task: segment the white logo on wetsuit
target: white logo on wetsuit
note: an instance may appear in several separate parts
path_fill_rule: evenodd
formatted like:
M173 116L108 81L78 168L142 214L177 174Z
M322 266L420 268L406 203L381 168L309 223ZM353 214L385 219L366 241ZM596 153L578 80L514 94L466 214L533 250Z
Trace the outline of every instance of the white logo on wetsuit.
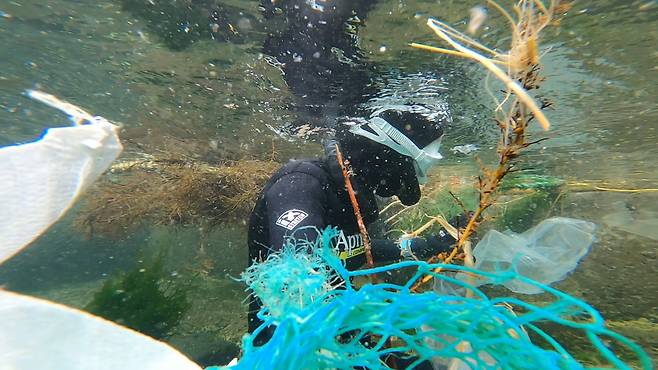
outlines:
M283 213L276 221L276 225L283 227L289 230L293 229L306 218L309 217L307 213L303 211L295 209L291 209Z
M339 234L334 247L338 254L340 259L345 260L352 257L365 253L365 248L361 234L357 233L352 235L345 235L342 229Z

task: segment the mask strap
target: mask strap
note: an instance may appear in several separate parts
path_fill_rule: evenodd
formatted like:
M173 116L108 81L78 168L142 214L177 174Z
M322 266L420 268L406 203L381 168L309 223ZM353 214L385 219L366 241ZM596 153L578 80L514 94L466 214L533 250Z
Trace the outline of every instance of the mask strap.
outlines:
M410 153L407 147L395 141L390 132L391 129L397 131L390 124L380 117L375 117L369 120L367 124L375 133L373 133L362 128L361 125L354 125L349 128L350 132L362 136L386 146L394 150L403 155L413 158L412 153Z
M419 175L424 177L424 173L436 161L443 157L438 152L438 147L440 144L440 139L438 139L421 150L406 136L380 117L373 117L366 123L375 133L365 130L359 125L353 125L348 129L353 133L362 136L386 146L405 156L412 158L418 168ZM435 149L436 153L429 153L424 149Z

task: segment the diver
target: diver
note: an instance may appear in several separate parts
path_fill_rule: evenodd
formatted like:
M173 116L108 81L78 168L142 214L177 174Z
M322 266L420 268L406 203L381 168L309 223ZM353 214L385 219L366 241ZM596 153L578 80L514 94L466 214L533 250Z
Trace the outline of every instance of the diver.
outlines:
M385 111L363 122L343 122L337 131L335 140L328 140L325 144L325 155L321 158L290 161L270 178L261 193L249 220L249 263L264 260L269 254L282 248L287 237L293 235L297 238L315 240L319 231L328 226L335 226L341 231L334 248L349 270L358 269L366 264L365 248L353 207L346 189L344 175L335 154L338 147L351 169L351 181L363 221L368 226L378 218L378 208L376 196L385 197L397 196L404 205L414 205L421 199L420 185L426 181L428 170L440 160L439 147L443 129L440 122L429 121L419 114L401 114L397 111ZM378 263L397 261L404 258L426 259L443 251L447 251L455 241L448 233L442 231L437 235L407 240L403 243L386 239L371 239L373 261ZM252 309L249 325L251 333L260 323Z
M377 2L332 0L320 1L280 1L262 0L261 6L268 23L268 37L263 46L263 52L275 59L296 99L295 104L298 120L291 125L328 128L332 138L324 141L324 157L290 161L271 177L260 194L249 221L249 263L265 260L269 254L281 249L289 236L315 241L319 231L330 225L341 230L333 248L349 270L358 269L366 264L366 251L336 151L340 150L351 171L350 178L364 224L372 225L379 215L377 197L397 196L403 205L415 205L421 198L420 184L426 182L428 170L441 159L439 148L444 128L451 121L445 105L434 106L437 96L418 98L418 89L404 89L395 93L383 94L377 89L378 67L367 61L358 46L357 31L364 23L367 12ZM425 259L450 249L455 240L443 229L438 235L399 241L375 238L371 240L372 256L375 263L395 262L407 258ZM253 332L263 322L255 316L261 305L255 298L250 304L248 319L249 332ZM254 343L261 346L271 337L274 327L262 331ZM383 85L396 85L387 81Z

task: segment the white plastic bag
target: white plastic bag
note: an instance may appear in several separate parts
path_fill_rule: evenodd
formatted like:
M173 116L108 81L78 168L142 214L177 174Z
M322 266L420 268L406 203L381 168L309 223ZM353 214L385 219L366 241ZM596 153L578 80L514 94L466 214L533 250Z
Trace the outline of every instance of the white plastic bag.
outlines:
M166 344L155 340L139 333L86 313L54 303L35 298L0 290L0 370L28 369L51 370L181 370L202 370L199 366Z
M31 143L0 148L0 216L0 262L6 260L41 234L70 208L78 195L101 175L117 157L122 149L117 135L118 127L100 117L93 117L80 109L63 102L66 106L57 108L65 109L77 123L82 120L90 124L49 129L41 139ZM48 99L48 103L52 105L53 96L32 91L39 100ZM82 113L89 115L80 117Z
M473 254L476 260L475 269L487 272L499 272L510 268L519 274L541 283L548 285L563 279L576 268L580 260L588 253L595 238L596 225L587 221L561 217L557 217L544 220L536 226L520 234L509 231L503 233L493 230L489 231L477 245L474 249ZM516 279L508 281L503 284L513 292L527 294L535 294L543 292L539 287L524 283ZM460 278L465 280L465 275L461 274ZM480 285L487 282L480 281Z

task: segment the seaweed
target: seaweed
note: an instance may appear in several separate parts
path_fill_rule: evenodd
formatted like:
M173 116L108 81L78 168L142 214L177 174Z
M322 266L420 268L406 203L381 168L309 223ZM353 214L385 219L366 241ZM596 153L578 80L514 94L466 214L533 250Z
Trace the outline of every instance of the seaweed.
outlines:
M529 140L531 126L536 123L545 131L550 130L550 123L542 110L552 105L545 99L537 101L529 94L533 90L537 90L543 81L539 43L542 32L549 26L559 24L559 15L572 4L561 0L550 0L545 3L538 0L519 0L512 8L512 13L506 10L493 0L488 0L488 4L498 11L507 21L511 30L511 40L507 54L490 48L447 24L435 19L429 19L427 25L450 49L413 43L411 47L442 54L456 56L475 61L483 67L503 85L501 100L491 89L487 89L495 104L493 120L499 130L500 136L497 148L497 162L490 166L480 162L479 189L480 194L477 208L472 213L466 226L459 232L454 230L458 240L451 253L442 260L448 264L463 251L465 256L464 263L469 266L473 260L469 239L485 219L485 212L495 204L499 188L505 176L518 170L519 157L527 147L547 139ZM428 275L413 286L414 290L433 279L433 275ZM435 256L430 262L443 257ZM430 222L437 222L439 218L435 218Z
M506 177L499 187L497 199L490 208L486 218L492 222L490 226L499 229L510 229L516 232L522 232L533 226L540 221L550 216L551 212L558 206L564 192L565 181L555 177L525 173L516 174ZM479 191L469 183L471 179L467 173L456 180L444 178L435 180L440 183L435 189L430 189L422 198L418 205L399 209L395 204L385 210L382 214L386 223L392 228L388 233L397 236L410 233L436 215L440 215L446 220L453 220L465 214L470 214L479 207ZM444 226L438 223L433 223L425 232L435 233Z
M218 165L211 165L198 161L175 159L146 159L122 162L112 167L111 174L88 194L75 222L76 227L89 235L99 234L111 237L122 237L142 226L147 222L166 225L194 225L203 227L216 225L227 221L244 219L252 209L258 194L264 184L279 165L272 161L249 160L227 161Z
M139 266L133 270L110 279L106 281L91 301L84 309L91 313L126 326L155 338L167 338L171 333L172 329L176 327L190 307L187 297L186 289L179 286L173 281L167 279L163 267L163 259L162 254L150 264Z

